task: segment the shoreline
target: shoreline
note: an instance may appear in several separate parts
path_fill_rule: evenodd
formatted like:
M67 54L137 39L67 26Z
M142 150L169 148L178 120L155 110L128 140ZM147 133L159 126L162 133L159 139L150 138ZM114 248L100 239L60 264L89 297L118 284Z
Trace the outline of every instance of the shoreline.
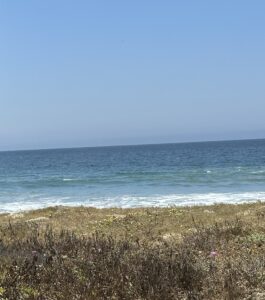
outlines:
M185 209L200 208L208 207L229 206L243 206L248 205L252 206L252 205L265 203L265 199L257 199L255 200L244 200L232 202L231 203L225 202L196 203L192 204L181 204L157 205L143 205L127 207L123 206L106 206L106 207L79 203L75 204L72 203L68 205L66 204L58 204L38 207L34 208L22 209L11 211L0 211L0 216L7 214L11 215L16 214L21 214L19 213L25 214L37 211L57 209L69 209L69 210L73 209L82 208L86 209L107 210L123 210L127 211L131 210L152 209L158 209L165 210L173 208Z
M31 211L45 209L55 207L70 207L68 208L81 207L103 209L124 209L159 208L181 207L183 208L187 207L200 206L227 205L237 205L260 202L265 202L265 192L246 192L244 193L215 193L184 195L179 194L169 195L160 195L144 197L131 197L129 201L127 196L116 199L117 206L113 204L113 200L109 201L104 199L88 201L75 201L69 202L51 201L46 203L40 200L40 202L36 201L28 202L26 201L21 203L19 202L3 203L0 206L0 214L10 214L23 213ZM128 205L128 202L132 202L133 204Z

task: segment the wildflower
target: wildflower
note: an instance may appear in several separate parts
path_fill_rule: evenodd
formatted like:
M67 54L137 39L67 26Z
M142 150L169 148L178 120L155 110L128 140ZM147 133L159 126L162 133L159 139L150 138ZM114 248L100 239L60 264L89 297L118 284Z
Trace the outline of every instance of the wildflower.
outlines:
M217 251L213 250L215 251L211 251L210 254L211 259L212 258L214 258L218 255Z

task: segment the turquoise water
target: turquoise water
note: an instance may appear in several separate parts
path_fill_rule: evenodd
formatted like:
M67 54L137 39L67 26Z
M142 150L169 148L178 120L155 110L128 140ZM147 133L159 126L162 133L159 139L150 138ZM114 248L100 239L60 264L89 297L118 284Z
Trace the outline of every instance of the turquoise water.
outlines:
M103 147L49 150L0 152L0 211L15 211L57 205L85 205L99 207L111 207L115 206L124 207L208 204L218 202L227 202L232 203L246 201L265 200L265 140L249 140L245 141L235 141L192 143L131 146Z

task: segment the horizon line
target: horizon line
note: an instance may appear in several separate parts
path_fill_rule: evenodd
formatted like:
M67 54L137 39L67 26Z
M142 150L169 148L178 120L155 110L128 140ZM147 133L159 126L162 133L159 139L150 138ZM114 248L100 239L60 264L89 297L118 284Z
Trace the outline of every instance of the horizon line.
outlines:
M28 149L4 150L0 150L0 153L7 152L13 152L34 151L38 151L59 150L76 149L97 148L102 148L119 147L123 147L142 146L163 145L182 144L203 143L219 142L223 142L250 141L254 141L265 140L265 136L264 138L246 138L232 139L222 140L224 139L216 140L200 140L177 142L171 142L153 143L149 143L129 144L117 144L111 145L83 146L63 147L40 148L38 149Z

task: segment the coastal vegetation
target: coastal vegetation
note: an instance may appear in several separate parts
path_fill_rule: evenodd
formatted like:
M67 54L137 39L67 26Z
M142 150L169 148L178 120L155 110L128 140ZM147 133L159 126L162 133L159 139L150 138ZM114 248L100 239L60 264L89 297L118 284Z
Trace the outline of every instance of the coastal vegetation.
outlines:
M111 299L265 299L265 204L260 202L249 204L231 205L223 204L207 206L121 209L117 208L101 209L82 207L54 207L32 211L0 215L0 299Z

